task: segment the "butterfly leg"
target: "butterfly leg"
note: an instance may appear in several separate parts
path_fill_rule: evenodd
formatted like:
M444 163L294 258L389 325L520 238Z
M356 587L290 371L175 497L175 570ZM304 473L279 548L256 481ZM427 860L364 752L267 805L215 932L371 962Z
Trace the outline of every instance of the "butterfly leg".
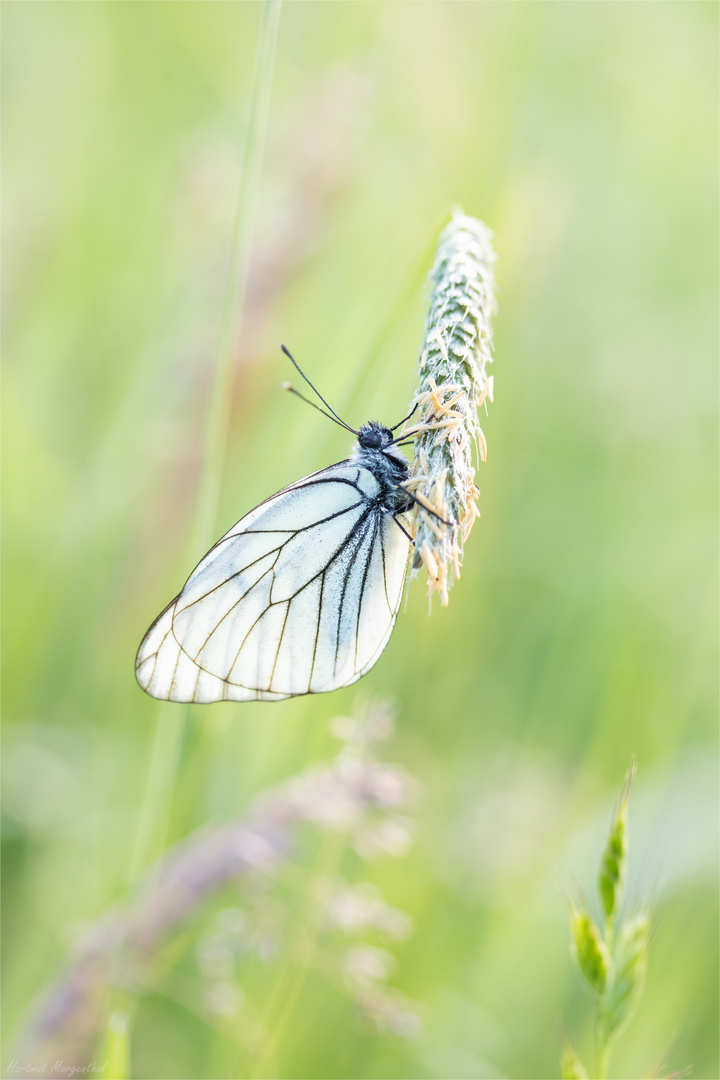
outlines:
M433 510L423 502L414 496L412 492L408 491L403 485L399 485L398 489L402 489L404 493L412 502L416 504L422 509L431 514L441 522L446 525L450 525L450 523L441 517L437 512Z
M408 539L410 543L414 546L414 540L404 527L398 520L396 515L392 515L393 520L403 533Z

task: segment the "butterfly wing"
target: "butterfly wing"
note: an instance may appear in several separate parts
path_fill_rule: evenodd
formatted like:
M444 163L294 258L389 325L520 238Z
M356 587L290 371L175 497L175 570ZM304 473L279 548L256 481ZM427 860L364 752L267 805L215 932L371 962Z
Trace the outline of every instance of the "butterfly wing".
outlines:
M409 552L409 540L378 501L380 486L371 470L344 461L296 482L245 515L209 552L192 573L182 591L150 627L137 653L136 674L141 687L158 699L189 702L272 700L333 690L356 681L374 665L390 636L401 600Z

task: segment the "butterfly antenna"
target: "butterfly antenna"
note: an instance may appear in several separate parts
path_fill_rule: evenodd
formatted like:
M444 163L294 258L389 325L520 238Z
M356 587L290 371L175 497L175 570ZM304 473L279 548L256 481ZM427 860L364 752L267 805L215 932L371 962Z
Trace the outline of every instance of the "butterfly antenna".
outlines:
M393 432L403 424L407 422L414 414L417 410L419 406L419 401L414 406L410 413L402 420L397 424L388 430Z
M302 377L326 407L338 423L346 429L356 435L360 434L340 418L315 387L299 366L285 345L281 343L281 349L291 361ZM312 404L318 411L323 412L320 408L309 401L287 384L284 384L286 388L295 394L308 404Z
M407 439L411 441L416 435L420 434L423 429L421 427L416 429L405 432L392 441L389 445L408 445L405 441Z
M288 382L283 382L281 388L293 394L305 403L314 408L324 416L345 429L357 434L355 431L340 421L334 416L322 409L315 403L300 393Z

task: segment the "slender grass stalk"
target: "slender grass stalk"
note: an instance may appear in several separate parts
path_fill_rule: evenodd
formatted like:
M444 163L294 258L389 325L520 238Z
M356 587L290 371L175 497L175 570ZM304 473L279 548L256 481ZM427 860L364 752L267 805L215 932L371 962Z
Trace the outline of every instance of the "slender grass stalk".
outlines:
M246 293L267 123L281 4L281 0L264 0L255 63L249 118L245 143L242 175L239 192L218 348L218 359L211 389L205 431L204 450L196 503L191 545L191 561L199 557L213 540L230 418L234 347L238 337ZM188 710L175 704L162 704L159 709L150 764L130 870L132 880L164 845Z
M294 939L287 950L285 962L266 1007L262 1024L265 1034L265 1039L254 1065L248 1075L254 1080L260 1080L266 1071L277 1073L277 1050L287 1023L296 1004L315 951L318 927L313 918L316 906L310 883ZM332 876L339 867L346 842L345 833L326 830L323 837L313 876L315 880Z
M596 1068L596 1077L600 1080L606 1080L608 1075L610 1054L612 1047L610 1042L598 1040Z
M188 708L183 705L176 709L173 703L161 702L158 709L150 761L129 872L129 881L133 882L148 863L163 847L167 833L172 795L179 762Z
M104 1074L107 1080L126 1080L130 1075L130 1049L128 1016L126 1012L115 1010L109 1018L107 1036L107 1066Z
M256 57L249 120L247 130L242 174L235 220L228 276L218 349L218 361L212 387L206 424L203 463L197 499L193 542L196 556L201 555L213 540L229 425L233 374L233 358L239 334L246 294L265 143L281 4L281 0L264 0Z
M448 589L460 574L462 548L478 515L476 504L479 492L474 482L473 443L479 459L486 460L487 446L476 415L480 405L492 400L492 380L485 369L492 360L492 317L496 310L493 267L495 260L489 228L483 222L458 212L442 233L431 277L433 287L418 368L418 388L413 401L420 411L409 426L417 434L412 475L406 486L420 503L416 516L414 572L424 565L429 575L429 593L438 592L444 607L448 602Z

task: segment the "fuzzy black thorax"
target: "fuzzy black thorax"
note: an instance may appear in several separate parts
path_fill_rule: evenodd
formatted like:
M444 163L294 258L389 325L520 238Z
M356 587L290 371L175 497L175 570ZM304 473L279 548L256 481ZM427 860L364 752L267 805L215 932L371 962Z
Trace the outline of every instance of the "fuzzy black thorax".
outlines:
M369 421L359 429L358 440L351 459L369 470L377 480L381 488L379 499L385 509L392 513L403 512L411 507L412 501L400 485L409 478L410 470L408 461L393 443L393 432L377 421Z

